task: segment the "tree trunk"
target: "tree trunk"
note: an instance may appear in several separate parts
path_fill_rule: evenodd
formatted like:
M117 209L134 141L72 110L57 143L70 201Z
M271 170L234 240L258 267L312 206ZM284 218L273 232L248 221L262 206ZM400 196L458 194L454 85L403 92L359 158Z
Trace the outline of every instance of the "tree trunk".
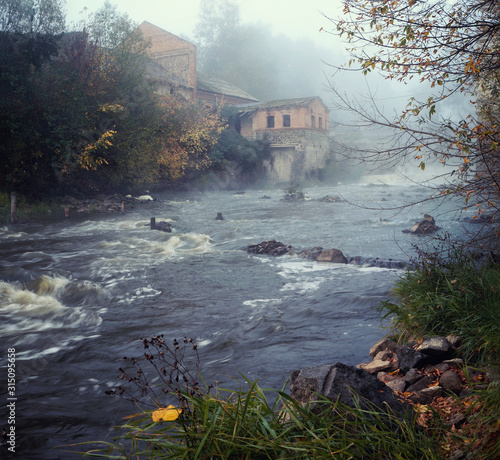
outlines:
M13 191L11 193L11 223L15 223L16 212L17 208L17 192Z

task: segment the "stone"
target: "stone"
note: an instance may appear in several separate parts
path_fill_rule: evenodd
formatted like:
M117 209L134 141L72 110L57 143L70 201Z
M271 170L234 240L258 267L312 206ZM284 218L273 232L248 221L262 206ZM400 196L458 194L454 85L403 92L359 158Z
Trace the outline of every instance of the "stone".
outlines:
M426 355L430 358L430 362L441 362L444 360L452 358L454 351L451 346L450 342L444 337L432 337L423 340L416 348L417 351Z
M421 362L425 360L426 356L422 353L408 346L397 345L394 347L394 351L396 354L400 363L400 366L403 373L407 373L410 369L418 366Z
M222 213L223 212L217 212L217 214L215 220L224 220Z
M404 378L397 378L397 379L386 382L386 385L394 391L403 392L405 391L406 385Z
M487 378L490 382L499 381L500 379L500 366L496 365L490 364L487 368L486 374Z
M429 387L433 382L431 378L427 376L423 376L423 377L412 384L405 390L410 393L414 392L418 392L425 388Z
M441 373L448 371L450 369L450 365L446 363L440 363L436 365L435 364L434 369L437 371Z
M377 359L375 359L369 363L363 363L359 364L356 366L358 369L362 369L370 373L370 374L374 374L383 370L388 370L392 367L392 363L389 361L385 361Z
M459 395L462 389L462 381L460 377L454 372L450 370L447 370L440 376L439 380L439 384L445 392L452 393Z
M409 397L413 402L419 404L428 404L432 402L437 397L441 396L442 392L441 387L437 386L433 386L431 387L425 388L417 392L415 392Z
M249 245L247 248L247 252L257 254L265 254L273 256L279 256L291 253L293 249L290 245L286 245L273 239L274 240L265 241L255 245Z
M316 246L311 249L308 249L301 251L299 255L302 257L313 260L316 260L318 256L323 250L323 248L319 246Z
M372 346L369 352L369 355L373 358L381 351L385 350L394 351L394 350L397 345L397 343L389 339L385 338L386 339L382 339Z
M404 233L420 234L420 235L433 233L440 228L435 225L435 221L433 217L425 213L423 220L414 224L412 228L408 230L403 230Z
M151 217L150 222L150 229L153 230L157 230L170 233L172 230L171 226L168 222L162 221L156 222L155 217Z
M142 195L136 198L139 201L153 201L153 198L149 195Z
M361 407L367 409L370 405L365 402L368 401L381 409L387 405L398 411L404 410L405 405L395 397L391 389L371 374L363 370L337 362L333 364L329 364L293 371L290 382L290 396L304 405L310 403L310 409L317 412L321 411L321 407L316 405L318 394L334 402L340 397L341 402L350 406L354 406L353 393L360 397L359 403Z
M326 249L328 250L324 250L316 257L316 261L321 262L325 262L340 263L347 264L347 259L340 250L336 249Z
M466 420L466 417L461 413L457 413L449 419L448 424L451 426L455 425L455 428L459 428Z
M407 383L411 385L418 381L419 380L423 377L416 368L412 368L405 374L404 378Z

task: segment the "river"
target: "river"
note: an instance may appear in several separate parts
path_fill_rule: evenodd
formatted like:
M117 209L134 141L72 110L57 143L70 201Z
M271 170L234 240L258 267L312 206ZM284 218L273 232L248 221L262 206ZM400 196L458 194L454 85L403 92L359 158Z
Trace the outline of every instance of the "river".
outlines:
M245 246L274 238L299 249L316 246L341 249L345 255L372 259L380 257L406 261L414 254L412 244L424 244L426 239L402 233L427 212L436 218L436 223L451 234L461 232L461 224L446 205L439 208L429 202L399 211L374 211L367 208L390 207L426 198L430 191L410 183L385 184L367 181L354 185L306 187L307 202L283 202L281 190L247 190L240 195L233 192L169 193L154 195L156 200L119 215L91 215L43 225L31 224L0 227L0 336L1 394L0 427L7 426L7 349L15 348L16 362L15 406L16 458L42 460L80 458L60 451L55 446L105 438L113 425L135 410L131 403L104 393L122 382L117 379L123 357L142 355L141 338L163 333L168 340L192 337L198 344L202 373L207 381L219 380L222 386L231 386L240 372L265 387L280 388L294 369L339 361L351 366L367 360L369 348L385 334L376 306L388 296L394 282L404 271L367 265L319 263L294 256L273 257L248 254ZM148 230L148 225L152 216L172 223L173 233ZM345 202L331 203L317 201L327 195L344 197ZM222 212L225 220L215 220L216 212Z

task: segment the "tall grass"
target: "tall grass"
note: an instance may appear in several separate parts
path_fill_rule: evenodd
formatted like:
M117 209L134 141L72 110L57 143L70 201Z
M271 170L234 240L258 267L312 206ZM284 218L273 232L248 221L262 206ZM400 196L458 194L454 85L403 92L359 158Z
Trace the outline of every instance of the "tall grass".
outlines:
M151 379L139 360L134 358L128 360L133 369L121 369L121 377L132 389L119 388L112 392L132 401L142 409L138 413L126 418L124 423L116 428L112 440L92 444L93 448L83 453L86 457L128 459L320 459L327 458L350 459L438 459L439 445L419 428L411 417L381 410L363 401L363 409L354 394L355 408L323 398L316 402L314 411L292 399L284 390L261 389L257 381L251 381L242 376L237 390L217 388L197 382L198 376L189 369L186 363L196 368L199 361L195 342L187 339L170 345L160 336L142 340L145 346L144 361L153 368L156 376ZM173 403L179 408L172 420L154 422L153 417L159 407L164 408Z
M16 222L25 222L30 220L41 221L49 221L53 219L59 219L64 217L63 207L52 204L48 204L42 201L30 200L19 195L17 202ZM10 223L11 217L11 203L9 194L5 193L0 193L0 224L6 224Z
M339 402L322 400L323 410L319 413L313 412L292 399L283 391L277 391L274 398L269 398L266 393L257 383L245 380L247 390L220 390L214 395L195 396L184 393L189 408L177 420L158 423L152 422L151 411L142 412L129 418L126 423L116 428L122 433L110 442L104 442L84 454L88 457L130 459L267 459L272 460L281 458L292 459L439 459L439 445L425 434L413 421L399 418L396 414L381 412L374 407L367 409L346 406ZM269 399L276 400L272 405L268 404Z
M430 255L423 255L417 265L416 270L410 271L397 281L394 291L396 301L382 302L380 309L385 317L391 318L392 333L408 339L412 339L435 335L446 336L451 334L459 336L462 342L461 352L466 359L482 362L500 362L500 266L495 264L478 265L474 258L455 248L446 260Z

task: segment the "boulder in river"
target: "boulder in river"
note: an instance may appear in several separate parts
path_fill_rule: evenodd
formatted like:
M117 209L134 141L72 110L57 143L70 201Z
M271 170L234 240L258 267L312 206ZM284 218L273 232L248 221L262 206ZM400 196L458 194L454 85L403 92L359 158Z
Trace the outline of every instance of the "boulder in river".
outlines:
M425 213L423 220L414 224L412 228L408 230L403 230L403 233L410 233L419 235L432 234L440 228L435 225L435 219L431 216Z
M321 251L317 256L315 260L319 262L325 262L340 263L347 264L347 259L341 251L337 249L327 249Z
M150 229L153 230L157 230L170 233L172 229L171 225L167 222L163 221L156 222L156 221L155 217L151 217L150 224Z

